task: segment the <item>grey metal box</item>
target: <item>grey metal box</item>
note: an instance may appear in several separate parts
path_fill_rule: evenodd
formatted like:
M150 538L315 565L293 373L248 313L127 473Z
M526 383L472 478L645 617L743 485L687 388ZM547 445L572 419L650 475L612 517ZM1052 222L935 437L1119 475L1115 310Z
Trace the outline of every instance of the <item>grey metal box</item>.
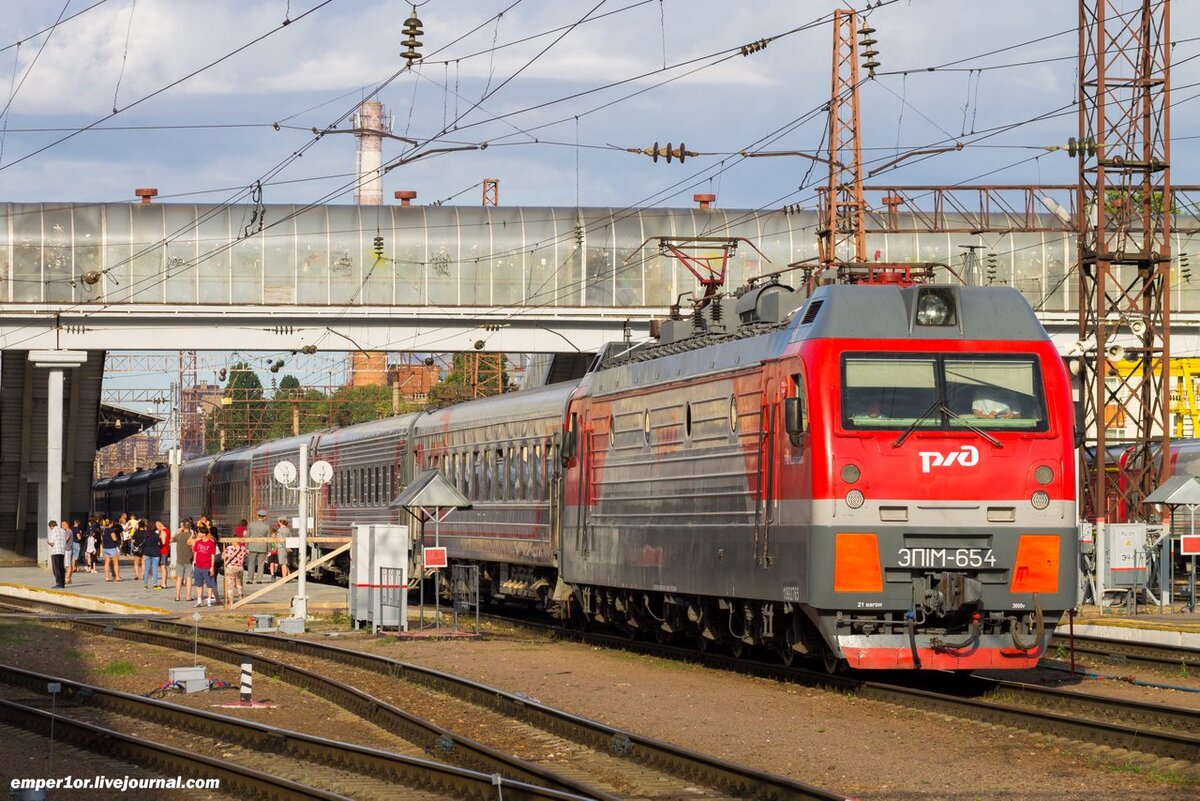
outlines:
M188 666L190 667L168 668L169 681L176 683L182 687L186 693L205 691L209 689L206 667L202 666Z
M300 618L283 618L279 620L278 631L282 634L300 634L304 633L305 629L304 625L305 621Z

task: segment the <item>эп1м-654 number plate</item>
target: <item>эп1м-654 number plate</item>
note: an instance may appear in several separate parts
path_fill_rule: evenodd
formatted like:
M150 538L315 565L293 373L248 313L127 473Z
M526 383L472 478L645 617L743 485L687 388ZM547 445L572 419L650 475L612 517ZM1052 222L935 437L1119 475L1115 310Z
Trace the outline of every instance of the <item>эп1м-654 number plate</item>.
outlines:
M917 548L903 548L898 551L899 567L914 568L974 568L995 567L996 561L992 549L978 548L943 548L919 547Z

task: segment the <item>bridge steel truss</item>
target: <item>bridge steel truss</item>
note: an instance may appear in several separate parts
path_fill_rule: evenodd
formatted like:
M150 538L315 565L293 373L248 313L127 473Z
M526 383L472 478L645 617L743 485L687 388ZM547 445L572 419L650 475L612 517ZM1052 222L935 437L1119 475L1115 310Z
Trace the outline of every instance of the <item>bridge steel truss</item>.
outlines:
M1168 371L1154 368L1170 361L1171 228L1170 137L1170 0L1145 0L1131 11L1120 0L1079 0L1079 139L1070 145L1080 167L1076 209L1079 231L1081 389L1088 440L1096 458L1081 460L1085 514L1094 515L1100 526L1121 507L1132 521L1151 519L1142 501L1170 472L1167 447L1170 434ZM1117 446L1127 454L1111 477L1108 473L1109 449ZM1122 352L1141 368L1121 373L1114 367Z

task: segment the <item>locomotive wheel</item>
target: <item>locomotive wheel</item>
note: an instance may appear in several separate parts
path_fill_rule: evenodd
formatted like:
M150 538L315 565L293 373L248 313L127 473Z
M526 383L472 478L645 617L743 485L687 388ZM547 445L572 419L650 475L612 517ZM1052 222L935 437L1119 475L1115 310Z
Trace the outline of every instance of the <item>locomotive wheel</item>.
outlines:
M700 634L697 634L697 650L702 654L708 653L711 647L712 641Z
M733 657L737 659L743 658L746 650L746 645L744 641L739 638L737 638L730 641L730 650Z
M787 667L791 667L795 661L796 651L784 644L777 649L777 652L783 665Z
M835 675L844 672L847 668L846 660L837 657L831 652L826 652L823 656L823 661L826 672L831 675Z
M658 644L663 645L670 643L673 639L673 633L665 630L660 627L655 630L655 639Z

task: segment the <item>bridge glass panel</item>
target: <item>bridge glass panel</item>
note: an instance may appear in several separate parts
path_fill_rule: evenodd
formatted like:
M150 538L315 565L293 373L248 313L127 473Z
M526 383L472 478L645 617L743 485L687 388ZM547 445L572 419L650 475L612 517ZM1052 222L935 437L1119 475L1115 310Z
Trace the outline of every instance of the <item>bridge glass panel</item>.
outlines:
M297 242L297 302L303 304L322 304L328 302L328 285L330 273L330 263L326 207L320 206L306 210L298 215L295 221Z
M1010 245L1007 253L997 254L999 263L997 281L1004 284L1003 277L1007 271L1012 274L1011 285L1020 291L1034 308L1039 308L1043 302L1047 291L1051 286L1048 282L1047 267L1045 257L1046 252L1042 233L1014 233L1009 237Z
M587 217L578 214L573 217L557 217L558 232L558 257L556 261L558 296L557 305L573 307L582 305L583 293L582 289L585 257L586 253L581 243L586 239Z
M674 271L674 258L660 253L657 241L651 241L631 262L639 262L642 266L642 273L645 285L645 301L649 304L667 306L674 302L675 292L673 279ZM641 238L633 246L650 237L675 236L674 216L665 210L649 209L639 212L641 228Z
M586 247L586 282L584 288L584 305L612 306L615 282L613 258L614 252L614 221L610 210L602 216L598 214L591 218L595 221L587 226Z
M466 305L490 305L491 255L492 251L491 240L494 233L489 223L489 208L458 209L458 237L459 259L457 278L459 286L459 303Z
M75 277L80 278L89 271L99 271L103 269L103 256L101 246L103 239L103 205L82 205L73 208L74 262ZM103 291L103 278L100 283L90 287L80 282L75 293L76 298L87 301L100 297Z
M631 210L618 212L615 227L615 271L614 280L615 286L614 305L624 307L641 306L645 295L645 260L654 251L650 249L638 250L644 238L642 227L642 217L639 212Z
M687 268L676 257L667 257L674 276L675 294L686 293L693 293L696 298L700 296L699 285L697 280ZM697 236L697 227L693 216L694 212L689 210L674 213L675 236L681 238L692 238ZM685 313L689 307L686 298L683 300Z
M457 279L460 273L459 252L458 210L452 207L431 207L426 210L428 253L425 271L429 302L434 305L452 305L459 302Z
M427 256L426 252L425 215L424 207L412 206L391 206L390 210L392 218L392 237L390 247L385 243L385 249L392 260L395 288L395 303L402 305L423 305L426 301L425 275Z
M72 300L72 285L75 281L72 246L72 217L70 208L58 205L48 205L43 208L43 262L45 286L44 300L48 302L68 302Z
M173 208L167 213L165 222L169 238L166 244L166 276L165 297L167 302L176 303L196 303L198 298L198 238L195 234L193 221L198 217L195 206ZM179 235L181 225L186 225L188 229L184 235ZM185 213L189 222L183 223Z
M360 245L361 260L363 267L362 287L357 303L369 305L390 305L393 301L393 292L392 281L394 270L391 255L394 242L390 235L391 214L389 209L382 206L359 206L362 226ZM383 237L382 254L376 254L375 238L377 234Z
M215 207L199 207L197 211L199 223L196 227L197 245L200 261L198 268L198 290L200 303L213 304L229 303L230 299L231 250L227 247L231 237L229 210Z
M526 258L522 213L520 208L491 207L487 209L490 221L491 237L491 254L487 263L479 265L481 272L487 271L491 278L491 305L502 306L516 304L522 301L523 280Z
M296 301L296 255L297 243L295 227L295 206L284 206L277 209L278 216L267 220L269 227L260 236L264 236L265 256L263 270L263 290L262 301L268 304L290 304Z
M132 205L127 204L114 204L106 207L106 224L107 232L105 253L107 276L105 282L107 302L129 302L133 286L132 275L131 214Z
M330 241L331 271L329 301L334 304L342 304L351 303L358 294L362 279L362 267L359 214L357 206L327 206L330 232Z
M24 207L11 216L13 247L13 266L12 271L13 299L19 301L41 301L43 291L41 263L42 214L41 205Z
M164 297L163 274L165 264L162 243L165 235L163 207L157 204L131 204L132 232L132 284L130 291L134 302L161 303Z
M246 236L252 213L249 207L243 206L230 216L230 221L234 235L241 238L231 247L230 295L232 303L257 304L262 302L264 248L264 236L258 234Z
M558 259L574 249L574 239L570 232L569 223L562 223L566 227L566 240L555 240L564 232L554 223L556 210L548 208L528 209L523 221L525 246L522 296L526 304L551 306L559 304L557 289L558 281Z

